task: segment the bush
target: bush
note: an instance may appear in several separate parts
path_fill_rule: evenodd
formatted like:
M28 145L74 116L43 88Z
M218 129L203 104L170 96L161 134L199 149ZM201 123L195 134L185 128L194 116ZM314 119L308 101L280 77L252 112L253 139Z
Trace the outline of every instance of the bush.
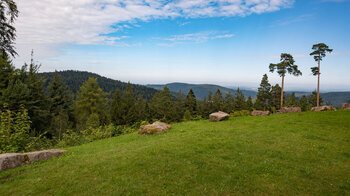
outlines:
M58 146L61 147L66 146L70 146L79 145L85 143L85 141L83 137L78 133L71 130L67 130L66 133L63 134L62 140L59 141Z
M201 115L197 115L191 119L194 121L202 120L203 119Z
M33 142L33 138L29 136L31 122L26 109L22 105L18 112L15 112L8 110L6 105L4 106L5 110L0 112L0 120L1 118L0 127L0 153L9 152L21 152L26 151L31 148Z
M248 110L242 110L240 111L234 111L231 113L230 114L231 117L248 116L250 115L250 111Z

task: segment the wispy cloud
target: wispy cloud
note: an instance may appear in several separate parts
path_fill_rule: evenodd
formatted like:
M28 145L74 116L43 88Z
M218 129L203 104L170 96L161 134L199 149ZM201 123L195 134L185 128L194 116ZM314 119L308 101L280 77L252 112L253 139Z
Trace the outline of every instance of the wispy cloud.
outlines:
M108 44L108 46L119 39L107 35L126 28L137 27L134 21L147 21L152 19L175 18L222 17L241 16L245 16L256 13L259 14L266 12L271 12L292 6L295 0L179 0L175 1L159 0L58 0L18 0L18 7L20 11L20 15L16 24L18 38L16 42L20 51L25 50L30 50L27 45L38 45L50 47L68 44Z
M303 14L298 16L286 18L272 22L274 23L270 25L272 26L286 26L292 24L301 22L309 20L313 18L315 16L312 14Z
M208 32L203 32L187 34L178 35L174 35L170 37L166 38L154 38L156 39L163 40L163 42L158 44L160 46L173 46L181 44L190 43L204 43L210 40L219 39L230 38L234 36L234 34L225 34L214 31L206 31Z

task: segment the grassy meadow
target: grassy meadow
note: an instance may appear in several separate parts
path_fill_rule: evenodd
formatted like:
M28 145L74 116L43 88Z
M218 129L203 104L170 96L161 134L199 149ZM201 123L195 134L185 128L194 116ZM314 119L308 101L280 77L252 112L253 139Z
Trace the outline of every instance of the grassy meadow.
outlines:
M231 118L227 121L214 123L207 120L195 121L173 124L169 132L159 135L141 136L134 133L90 143L79 146L66 148L68 152L61 157L39 162L19 168L0 172L0 195L350 195L350 111L311 112L273 115L263 117L254 117L250 116Z

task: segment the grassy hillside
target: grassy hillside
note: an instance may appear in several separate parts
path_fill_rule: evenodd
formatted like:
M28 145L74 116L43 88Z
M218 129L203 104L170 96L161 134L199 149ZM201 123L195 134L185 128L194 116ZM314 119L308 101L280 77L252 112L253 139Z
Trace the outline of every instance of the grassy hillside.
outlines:
M105 92L109 92L112 96L116 89L120 89L123 92L127 85L127 83L119 81L120 80L115 80L101 76L97 74L84 71L76 71L68 70L66 71L61 71L57 72L64 80L68 86L69 90L76 94L79 90L83 83L88 80L89 77L97 78L100 86ZM148 100L150 100L154 95L157 91L157 90L142 85L132 84L133 88L133 90L136 96L140 95L144 98ZM47 79L43 87L47 87L49 83L54 76L55 72L46 72L44 73L40 73L39 76L44 77Z
M140 136L135 133L74 147L66 148L69 152L61 157L18 168L0 173L0 195L116 195L251 195L350 195L350 111L337 111L335 112L314 112L273 115L265 117L236 117L224 122L213 123L206 120L174 124L172 128L168 133L150 136Z
M170 83L166 85L172 92L177 92L181 91L186 94L188 93L190 89L192 89L196 97L202 100L203 100L206 95L207 97L210 91L214 94L219 88L222 94L225 95L230 92L230 93L234 95L236 90L237 89L232 89L216 85L208 84L197 84L177 83ZM256 91L246 90L240 89L246 97L251 96L251 97L255 97L257 93ZM150 85L145 85L148 87L153 88L159 90L163 89L165 85Z

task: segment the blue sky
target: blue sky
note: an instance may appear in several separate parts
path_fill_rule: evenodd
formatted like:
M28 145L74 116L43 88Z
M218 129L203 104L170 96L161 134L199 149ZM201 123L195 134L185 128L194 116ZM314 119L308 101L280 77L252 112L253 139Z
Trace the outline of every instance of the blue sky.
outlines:
M30 50L34 49L36 61L42 64L41 71L65 70L70 69L94 72L110 78L142 84L177 82L200 83L209 83L227 86L239 86L249 88L255 88L259 85L262 75L267 73L272 84L280 83L280 79L276 73L269 73L268 67L269 63L277 63L281 52L292 54L303 73L302 77L286 76L286 90L315 90L317 78L311 75L310 67L317 65L309 54L314 43L325 42L335 51L326 57L321 65L321 88L325 91L350 90L350 64L347 59L350 55L349 23L350 19L350 2L346 0L216 0L213 1L191 0L166 1L162 0L77 0L73 2L66 0L56 0L34 1L19 0L18 5L21 13L17 23L18 40L16 46L20 55L15 61L17 66L29 61Z

